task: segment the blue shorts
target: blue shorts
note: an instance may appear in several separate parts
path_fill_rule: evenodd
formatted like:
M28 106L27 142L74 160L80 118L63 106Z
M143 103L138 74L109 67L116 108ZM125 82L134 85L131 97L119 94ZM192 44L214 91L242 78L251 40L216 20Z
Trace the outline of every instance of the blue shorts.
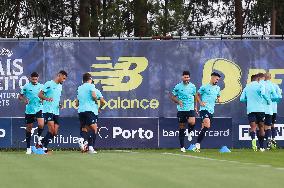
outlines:
M56 115L52 113L44 113L43 115L44 117L45 123L46 125L48 121L54 121L54 123L59 125L59 115Z
M272 116L274 115L265 114L265 119L264 123L265 125L270 126L272 125Z
M276 123L277 115L276 113L273 113L272 118L272 124L275 124Z
M41 110L39 111L35 114L25 114L25 120L26 124L30 124L35 122L38 118L43 118L43 115Z
M191 111L178 111L177 114L178 122L181 123L186 123L189 117L195 117L195 111L193 110L189 110Z
M85 111L87 112L80 112L79 114L79 118L81 127L89 126L93 124L96 124L98 121L98 116L94 114L94 113L90 111Z
M202 122L205 118L209 118L210 120L211 121L213 117L213 114L210 113L206 110L202 110L198 113L200 113L200 118L201 116Z
M248 114L248 117L249 123L254 122L258 124L258 123L263 122L264 122L265 118L265 113L263 112L252 112Z

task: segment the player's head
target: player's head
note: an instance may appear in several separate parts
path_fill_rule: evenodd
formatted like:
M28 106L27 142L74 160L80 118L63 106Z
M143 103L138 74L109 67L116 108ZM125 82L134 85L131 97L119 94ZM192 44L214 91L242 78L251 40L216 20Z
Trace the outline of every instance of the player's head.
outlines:
M31 72L30 78L30 82L34 85L36 85L38 82L39 76L37 72L33 72L32 74Z
M219 73L215 72L211 73L211 81L210 79L211 84L216 85L217 85L218 81L220 80L221 76Z
M256 81L258 80L258 76L256 75L252 75L251 78L251 82Z
M63 83L66 79L68 75L66 74L68 73L63 70L62 70L60 71L59 71L57 75L57 79L58 83L63 84Z
M271 74L268 72L267 72L263 75L265 75L265 80L270 80L271 78Z
M184 84L188 84L190 79L190 72L188 71L183 71L182 76L182 80Z
M84 83L88 83L86 82L91 83L92 81L92 77L90 73L85 73L83 74L83 78L82 78Z
M265 80L265 74L263 73L259 73L257 74L258 80L258 81L262 81Z

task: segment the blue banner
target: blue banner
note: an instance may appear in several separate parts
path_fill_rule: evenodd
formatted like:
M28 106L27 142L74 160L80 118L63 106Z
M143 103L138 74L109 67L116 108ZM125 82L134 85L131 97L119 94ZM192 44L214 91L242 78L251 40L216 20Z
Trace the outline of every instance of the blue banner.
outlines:
M204 140L201 145L202 148L220 148L225 145L229 147L233 147L232 132L232 119L230 118L214 118L212 122L211 128L206 132ZM177 118L161 118L159 123L160 125L159 130L159 147L162 148L178 148L179 146L179 139L178 122ZM188 141L186 135L185 142L185 146L188 146L187 147L191 144L195 144L197 140L197 137L201 128L201 120L202 119L198 118L196 120L196 124L195 129L192 136L192 141Z

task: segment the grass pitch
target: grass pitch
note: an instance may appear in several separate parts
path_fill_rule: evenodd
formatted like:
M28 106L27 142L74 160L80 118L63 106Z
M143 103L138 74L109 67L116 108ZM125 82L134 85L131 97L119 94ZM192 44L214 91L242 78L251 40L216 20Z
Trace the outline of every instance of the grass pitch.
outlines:
M0 185L4 188L51 188L80 188L99 187L103 188L112 187L118 188L161 187L219 187L226 187L231 188L238 187L269 187L278 188L283 187L284 169L284 151L283 149L261 153L248 150L234 150L230 153L221 154L216 150L204 150L200 153L187 152L182 154L179 150L169 149L167 150L102 150L94 155L84 154L74 151L55 151L50 155L25 155L23 151L12 152L0 151Z

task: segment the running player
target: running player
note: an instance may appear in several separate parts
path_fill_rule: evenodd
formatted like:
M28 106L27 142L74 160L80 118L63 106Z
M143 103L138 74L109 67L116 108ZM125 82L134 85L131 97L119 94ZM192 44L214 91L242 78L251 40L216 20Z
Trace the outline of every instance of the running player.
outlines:
M193 151L198 152L200 152L200 144L202 141L205 135L206 131L210 128L212 119L213 117L215 104L220 102L220 88L217 84L221 77L221 75L215 72L214 71L211 75L210 83L209 83L205 85L201 86L197 93L197 100L200 105L200 109L199 113L202 120L202 126L197 139L197 142Z
M43 85L38 82L39 78L39 77L38 73L34 72L33 72L30 77L30 82L24 85L19 96L19 100L24 102L26 105L25 115L26 129L26 141L27 147L26 154L31 154L32 152L30 145L31 139L31 132L33 125L33 124L36 120L38 124L38 129L37 134L38 138L40 137L43 131L44 125L44 120L42 112L42 102L38 96L39 91L42 89Z
M265 92L267 97L272 101L271 103L268 104L267 102L265 105L265 123L264 121L265 127L265 136L267 143L267 148L268 150L271 149L272 145L272 133L271 128L272 124L273 108L272 103L273 102L276 102L278 99L278 95L275 90L273 84L270 80L271 78L271 74L269 73L265 73L265 83L264 81L265 87Z
M251 78L251 83L247 84L242 93L240 99L241 102L246 102L248 118L250 126L250 134L252 141L252 149L257 152L256 137L256 131L257 127L259 128L258 137L259 142L260 146L260 151L264 151L264 142L263 144L264 138L264 123L265 115L264 110L265 112L265 106L263 100L270 102L269 101L265 94L265 89L264 85L259 83L258 80L258 75L252 75Z
M177 114L179 125L179 137L181 152L186 152L185 148L184 147L184 140L186 127L186 123L188 123L188 140L191 141L192 139L191 131L193 131L195 124L195 112L194 105L196 92L196 88L195 85L190 82L190 72L188 71L183 71L182 78L182 82L178 83L174 88L171 95L170 96L171 100L175 102L177 105L177 110L178 110Z
M39 96L43 101L43 111L45 120L45 124L46 122L48 126L48 131L46 135L43 139L42 141L43 145L43 149L46 153L48 151L47 149L48 143L49 145L49 140L56 136L58 132L59 125L58 123L58 119L60 104L60 100L62 89L62 85L64 81L65 81L67 77L67 73L63 70L61 70L57 75L55 79L47 82L44 85L43 89L39 92Z
M276 135L275 122L276 124L277 114L277 102L272 102L272 107L273 111L272 122L271 130L272 134L272 147L275 148L277 147L277 143L275 139ZM282 99L282 92L278 85L278 84L273 83L273 85L279 100Z
M82 137L84 140L84 144L88 143L88 152L92 154L98 153L94 150L97 131L97 127L98 117L99 107L97 101L98 99L100 102L100 106L102 106L106 103L101 93L98 89L96 89L94 84L92 84L92 78L90 73L86 73L84 74L83 75L83 83L80 87L79 85L77 92L78 92L77 97L77 103L80 123L81 127L80 126L81 131L80 133ZM84 152L86 148L84 148L86 147L81 145L80 147L83 152Z

